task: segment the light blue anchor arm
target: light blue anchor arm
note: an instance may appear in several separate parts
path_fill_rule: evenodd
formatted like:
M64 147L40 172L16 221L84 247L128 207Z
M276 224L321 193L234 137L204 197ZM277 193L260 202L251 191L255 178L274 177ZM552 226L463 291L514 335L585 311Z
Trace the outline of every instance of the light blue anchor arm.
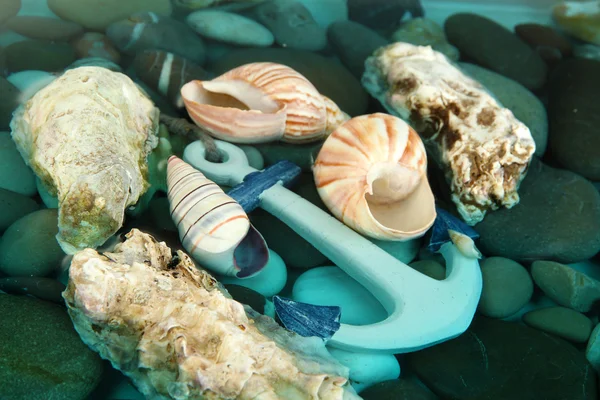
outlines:
M359 326L343 324L327 344L345 350L360 352L377 352L397 354L415 351L453 338L464 332L470 324L478 304L482 287L481 272L477 260L463 255L452 242L444 244L440 250L447 263L447 278L441 281L430 278L412 269L311 203L280 185L275 185L262 193L260 206L283 222L310 243L376 297L390 315L386 320L369 325ZM226 155L223 163L217 164L205 161L203 144L199 141L188 145L184 153L184 159L216 183L231 186L241 183L246 175L257 170L248 166L246 157L242 150L230 143L217 141L217 147Z

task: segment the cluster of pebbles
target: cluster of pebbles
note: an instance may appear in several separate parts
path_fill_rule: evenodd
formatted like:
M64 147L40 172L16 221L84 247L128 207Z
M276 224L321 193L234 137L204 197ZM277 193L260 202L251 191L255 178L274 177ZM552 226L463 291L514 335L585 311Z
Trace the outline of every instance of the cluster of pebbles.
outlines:
M382 56L399 43L431 47L431 60L441 60L482 85L485 102L510 111L504 115L514 126L513 137L528 138L516 169L505 175L513 193L498 208L484 199L474 205L486 210L475 215L463 196L457 201L456 190L470 191L448 177L447 167L458 169L457 159L428 163L428 178L439 206L470 221L480 237L475 243L482 253L483 291L475 320L467 332L456 339L405 356L358 354L329 349L334 358L350 370L348 378L363 399L436 399L532 398L596 400L600 370L600 256L600 136L597 131L600 109L596 98L600 88L600 7L596 1L564 2L547 11L555 19L552 27L529 22L506 28L491 17L464 12L449 16L441 25L430 19L418 0L329 0L325 2L302 0L109 0L100 2L89 0L2 0L0 15L0 289L8 294L0 294L0 399L40 398L99 399L143 398L111 366L83 344L66 311L63 296L71 260L57 240L60 213L55 195L45 182L44 163L30 164L10 133L14 110L68 70L82 66L99 66L128 75L152 100L163 115L188 118L179 90L190 80L209 80L245 63L274 62L293 67L351 117L378 112L402 114L405 103L374 89L380 80L372 78L376 62L395 64ZM272 250L268 279L220 279L232 297L262 314L273 315L271 296L278 294L301 302L342 306L341 322L362 325L383 320L385 311L372 295L282 222L258 208L248 216ZM259 169L285 159L303 168L293 191L326 211L314 185L312 166L322 144L322 140L309 144L267 143L242 146L252 165ZM127 214L121 234L136 227L175 248L180 248L177 230L170 217L167 195L160 189L137 210ZM377 244L418 271L438 280L445 277L444 259L426 250L426 240ZM167 147L179 157L190 140L160 128L155 153ZM474 110L468 109L445 118L455 122ZM407 119L422 136L421 131L413 111ZM419 82L436 82L425 71ZM143 190L134 187L136 201ZM106 246L120 239L117 234ZM495 200L505 193L497 190Z

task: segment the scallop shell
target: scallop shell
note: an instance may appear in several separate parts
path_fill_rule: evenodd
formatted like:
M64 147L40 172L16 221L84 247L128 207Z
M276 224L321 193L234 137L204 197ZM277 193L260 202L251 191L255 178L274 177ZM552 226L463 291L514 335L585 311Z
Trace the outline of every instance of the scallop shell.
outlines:
M240 66L210 81L191 81L182 87L181 92L187 111L196 124L220 139L235 143L260 143L278 140L294 143L315 141L324 137L339 122L348 118L333 101L322 96L312 84L301 74L287 66L268 62L257 62Z
M317 190L324 203L334 215L348 226L366 236L382 240L403 241L422 236L433 225L436 215L434 197L426 177L427 158L424 145L416 132L401 119L387 114L378 113L353 118L336 129L325 141L314 164L313 171Z
M183 246L203 267L224 275L246 278L254 275L264 268L269 259L269 252L263 237L250 223L247 215L239 204L223 192L217 184L209 180L199 171L175 156L171 156L168 162L167 173L168 195L172 219L177 227Z

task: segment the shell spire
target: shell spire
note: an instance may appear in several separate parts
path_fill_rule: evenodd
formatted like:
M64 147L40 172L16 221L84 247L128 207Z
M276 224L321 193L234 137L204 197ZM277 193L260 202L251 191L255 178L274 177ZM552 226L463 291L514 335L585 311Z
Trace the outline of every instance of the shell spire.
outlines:
M313 172L318 193L329 210L339 219L351 228L368 237L383 240L403 241L422 236L433 225L436 215L434 198L426 176L427 159L424 146L418 134L407 124L399 118L385 114L377 113L353 118L336 129L325 141L315 161Z
M229 196L215 183L206 178L202 173L175 156L171 156L168 161L167 174L168 196L172 218L179 232L180 239L184 247L201 266L223 275L245 278L253 276L265 267L269 259L268 248L261 234L251 225L247 215L239 204Z
M322 139L338 125L349 118L333 101L321 95L308 79L290 67L280 64L268 62L258 62L243 65L233 69L210 81L190 81L182 87L181 94L188 112L193 121L217 138L235 143L261 143L279 140L292 143L306 143Z

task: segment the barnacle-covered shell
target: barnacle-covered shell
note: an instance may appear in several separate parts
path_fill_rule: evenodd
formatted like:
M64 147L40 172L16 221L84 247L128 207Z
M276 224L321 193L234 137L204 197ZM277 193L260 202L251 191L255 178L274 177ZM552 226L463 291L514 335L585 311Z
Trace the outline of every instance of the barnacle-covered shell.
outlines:
M75 328L84 342L126 375L147 399L209 400L224 399L253 400L290 399L337 400L358 400L348 381L348 370L329 354L322 339L315 337L304 338L277 325L272 318L262 315L232 299L227 292L207 271L197 268L186 253L171 249L151 236L134 229L125 236L126 240L109 253L100 254L91 248L74 255L69 271L69 284L63 296Z
M204 267L221 274L243 278L255 275L267 264L269 257L268 249L262 236L250 223L247 215L239 204L223 192L217 184L209 180L199 171L175 156L169 158L167 170L168 195L172 219L177 227L184 248Z
M347 119L342 111L329 99L324 98L304 76L287 66L268 62L257 62L240 66L210 81L191 81L182 87L181 92L187 111L195 123L220 139L236 143L260 143L278 140L296 143L310 142L321 139L336 122Z
M318 193L331 212L344 223L365 236L383 240L406 240L421 236L432 226L436 216L434 198L426 176L427 159L424 146L418 135L410 126L400 119L386 114L377 113L353 118L336 129L325 141L314 164L313 170Z
M148 97L126 75L98 67L79 67L67 71L19 107L15 112L11 123L12 137L25 162L32 168L50 194L59 198L59 231L57 239L63 250L70 254L87 247L95 248L101 245L121 227L126 209L135 204L149 186L147 156L158 143L159 111Z

